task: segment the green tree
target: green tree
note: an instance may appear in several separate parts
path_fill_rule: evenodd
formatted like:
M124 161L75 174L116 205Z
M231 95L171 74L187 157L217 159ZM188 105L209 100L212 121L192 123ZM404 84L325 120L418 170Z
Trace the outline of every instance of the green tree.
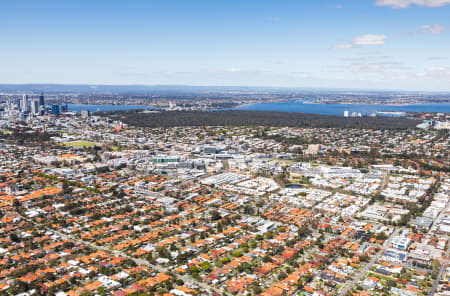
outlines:
M18 237L16 233L10 233L9 237L11 241L16 243L20 242L20 238Z

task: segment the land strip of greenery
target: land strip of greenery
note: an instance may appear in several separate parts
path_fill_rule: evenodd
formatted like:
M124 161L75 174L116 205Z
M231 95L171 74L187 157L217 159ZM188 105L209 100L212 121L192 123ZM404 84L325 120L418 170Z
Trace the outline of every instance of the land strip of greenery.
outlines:
M0 139L11 142L15 142L22 145L26 143L42 143L50 141L50 137L53 135L46 132L40 132L34 131L29 128L20 128L22 129L16 128L18 129L5 129L0 135Z
M307 128L350 128L373 129L391 129L393 130L414 128L420 121L407 118L389 117L362 117L348 118L341 116L286 112L264 111L240 111L236 110L224 111L171 111L149 112L142 112L142 110L132 110L128 111L123 111L101 112L97 114L118 119L130 125L141 127L148 127L152 128L161 127L194 126L268 126L279 127L283 126Z

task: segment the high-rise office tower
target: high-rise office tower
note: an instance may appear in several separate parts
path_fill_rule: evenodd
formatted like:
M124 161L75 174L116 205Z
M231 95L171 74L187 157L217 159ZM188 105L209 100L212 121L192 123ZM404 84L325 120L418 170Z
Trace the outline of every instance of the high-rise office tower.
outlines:
M31 105L32 109L31 107L31 112L36 115L39 115L39 109L40 105L38 104L41 103L37 100L33 100Z
M68 106L67 104L64 104L60 105L60 112L64 113L67 112L68 112Z
M41 106L45 105L45 100L44 93L42 93L39 97L39 105Z
M53 104L51 110L53 115L58 116L60 113L60 106L56 104Z
M21 101L21 106L22 112L28 112L29 110L29 108L28 95L23 95L22 102Z

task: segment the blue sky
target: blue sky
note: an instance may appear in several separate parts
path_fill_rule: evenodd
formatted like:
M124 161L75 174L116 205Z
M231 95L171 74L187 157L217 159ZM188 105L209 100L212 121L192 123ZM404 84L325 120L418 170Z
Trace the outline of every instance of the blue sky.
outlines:
M198 1L172 0L45 1L17 1L0 2L0 83L142 84L234 85L345 88L390 89L450 91L450 0L257 0Z

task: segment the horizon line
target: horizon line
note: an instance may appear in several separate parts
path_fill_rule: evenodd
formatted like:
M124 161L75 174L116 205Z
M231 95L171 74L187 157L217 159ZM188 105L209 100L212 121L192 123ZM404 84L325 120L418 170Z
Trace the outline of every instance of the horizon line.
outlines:
M381 89L359 88L348 88L326 87L320 87L306 86L302 87L298 86L268 86L246 85L207 85L185 84L116 84L100 83L96 84L86 83L0 83L0 86L82 86L95 87L99 86L114 87L181 87L215 88L246 88L287 89L310 90L346 91L357 91L380 92L405 92L428 93L450 93L450 90L422 90L400 89Z

